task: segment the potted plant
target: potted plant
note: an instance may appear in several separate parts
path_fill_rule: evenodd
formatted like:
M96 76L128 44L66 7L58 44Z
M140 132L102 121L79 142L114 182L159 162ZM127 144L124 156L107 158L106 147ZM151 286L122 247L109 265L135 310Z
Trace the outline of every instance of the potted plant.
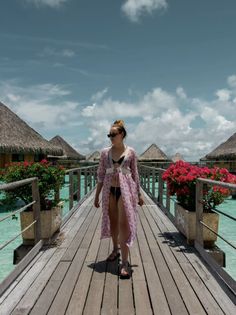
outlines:
M204 178L226 182L235 182L236 176L229 173L227 169L221 168L217 168L199 167L183 161L179 161L170 166L163 174L163 180L167 182L168 191L170 195L175 195L177 200L175 204L175 223L180 232L185 235L189 244L194 242L196 231L196 206L195 202L196 188L196 182L197 178ZM230 195L230 190L217 186L204 185L202 205L203 203L203 222L217 232L218 230L219 215L213 211L216 207L224 201L226 197ZM205 246L209 247L213 246L217 238L215 234L205 228L203 232L203 238Z
M44 239L49 239L54 233L60 229L61 222L62 218L61 214L62 204L59 199L59 191L64 182L65 169L60 166L54 166L46 160L41 160L43 161L35 163L27 162L17 162L8 164L1 172L1 179L6 183L17 181L28 178L37 177L38 181L40 200L41 237ZM7 198L11 200L19 199L26 204L32 202L32 191L30 185L25 185L10 191L6 192ZM28 226L33 220L33 212L31 206L24 211L20 213L21 219L21 228L22 230ZM31 228L22 233L24 244L30 244L34 238L34 225Z

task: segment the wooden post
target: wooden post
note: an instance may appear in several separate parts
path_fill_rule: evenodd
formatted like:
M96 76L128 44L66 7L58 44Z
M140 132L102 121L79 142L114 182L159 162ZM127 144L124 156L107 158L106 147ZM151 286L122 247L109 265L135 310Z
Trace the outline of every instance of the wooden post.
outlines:
M163 205L163 182L162 177L162 173L159 169L158 174L158 200L161 205Z
M77 192L77 202L79 202L81 198L81 171L79 168L77 171L77 179L78 183Z
M196 237L195 242L199 243L197 244L203 247L204 246L203 241L203 226L201 223L202 220L203 222L203 206L202 202L203 198L203 183L197 180L196 183L196 223Z
M152 172L152 196L155 200L155 169L153 169Z
M92 189L92 169L90 168L88 169L89 173L89 191L93 190Z
M35 244L36 244L40 241L41 237L41 230L40 211L40 198L38 184L38 179L32 181L32 197L35 202L37 203L33 204L33 216L36 221L34 228L34 234Z
M148 179L148 195L150 192L150 171L151 170L147 169Z
M143 168L141 167L139 167L139 173L141 177L141 186L144 187L144 179Z
M87 177L87 169L84 169L84 192L86 196L87 192L87 187L88 189L87 184L88 184Z
M74 189L73 185L74 187L73 183L74 185L73 175L73 171L70 171L69 174L69 209L70 211L73 207L73 195Z
M166 193L166 207L168 214L170 211L170 199L169 190L167 186Z
M96 165L93 169L93 187L95 187L96 183L96 169L97 171L96 167Z

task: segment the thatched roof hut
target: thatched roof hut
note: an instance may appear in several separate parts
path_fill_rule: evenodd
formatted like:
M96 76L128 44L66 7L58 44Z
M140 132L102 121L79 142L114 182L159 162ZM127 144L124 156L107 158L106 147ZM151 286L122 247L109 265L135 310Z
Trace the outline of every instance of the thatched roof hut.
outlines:
M183 156L179 153L178 152L172 157L172 161L175 162L180 161L180 160L184 161Z
M146 151L145 151L139 156L138 160L141 161L146 161L144 162L153 161L168 161L169 159L165 153L155 144L153 144L147 148Z
M63 150L63 156L59 157L62 158L67 159L80 160L84 160L85 158L85 156L84 156L79 153L72 147L61 137L58 135L57 135L49 141L50 143L59 147Z
M98 151L93 152L92 154L88 155L88 158L87 156L86 161L94 162L95 161L99 161L100 159L100 152Z
M9 154L13 153L24 154L45 154L60 155L63 153L61 149L51 144L19 117L6 106L0 102L0 153L5 153Z
M231 137L224 142L218 146L211 152L204 157L203 159L212 160L235 160L236 158L236 133L234 133Z

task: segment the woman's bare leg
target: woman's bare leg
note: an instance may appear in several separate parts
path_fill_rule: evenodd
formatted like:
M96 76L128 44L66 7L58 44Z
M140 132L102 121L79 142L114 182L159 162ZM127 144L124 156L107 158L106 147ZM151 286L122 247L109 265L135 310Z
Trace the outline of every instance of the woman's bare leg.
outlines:
M118 241L119 227L118 222L119 224L118 217L119 219L117 204L116 198L110 192L109 201L109 210L108 210L110 222L110 227L113 244L113 250L117 250L118 248Z
M128 257L129 249L126 243L129 237L130 232L129 227L129 226L126 214L123 203L122 198L120 197L117 204L118 208L119 218L119 238L121 250L122 258L122 263L124 263L128 261Z

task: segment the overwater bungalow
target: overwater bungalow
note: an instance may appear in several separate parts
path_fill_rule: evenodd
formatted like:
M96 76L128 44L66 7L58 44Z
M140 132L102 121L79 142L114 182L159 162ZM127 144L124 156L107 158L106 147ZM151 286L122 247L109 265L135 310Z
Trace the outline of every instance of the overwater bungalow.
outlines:
M86 159L86 161L91 162L98 162L100 159L100 152L98 151L97 151L93 152L94 153L88 155Z
M152 144L138 157L138 161L142 163L143 164L147 164L151 166L166 167L164 166L168 165L171 161L168 157L156 144Z
M184 160L183 156L179 153L177 152L172 158L172 160L174 163L181 160L184 161Z
M4 167L6 163L24 161L32 162L36 162L46 158L48 154L55 155L60 155L63 153L61 149L55 146L50 143L18 116L7 107L7 106L0 102L0 168Z
M48 156L50 160L58 160L59 163L70 167L73 165L75 166L79 164L79 162L86 159L86 157L75 150L69 143L64 140L61 136L57 135L49 141L52 144L57 146L62 149L64 155L55 157L56 156Z
M231 137L221 144L215 148L212 152L209 153L204 157L199 160L210 167L215 166L226 168L232 173L236 173L236 133L234 133Z

